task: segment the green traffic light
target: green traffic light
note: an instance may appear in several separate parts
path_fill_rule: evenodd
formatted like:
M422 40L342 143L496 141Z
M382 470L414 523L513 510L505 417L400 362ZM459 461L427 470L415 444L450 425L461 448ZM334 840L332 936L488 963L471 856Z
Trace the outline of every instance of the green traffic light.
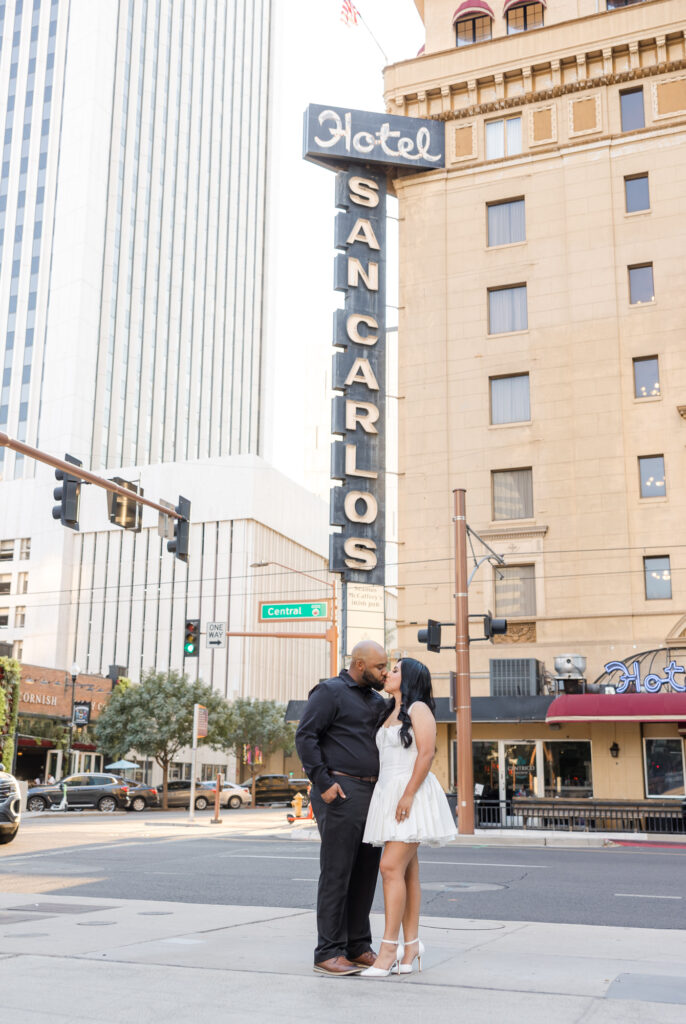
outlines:
M194 653L195 649L195 644L191 642L189 642L185 644L185 653L190 654Z

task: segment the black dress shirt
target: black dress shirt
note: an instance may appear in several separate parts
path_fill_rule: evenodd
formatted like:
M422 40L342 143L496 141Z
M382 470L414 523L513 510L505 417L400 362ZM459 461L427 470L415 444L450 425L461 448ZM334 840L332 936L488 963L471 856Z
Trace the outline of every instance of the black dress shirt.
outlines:
M338 676L318 684L310 693L304 713L296 733L296 747L307 776L320 793L326 790L337 781L329 774L334 770L358 777L379 776L379 757L376 742L376 732L387 711L387 702L371 687L357 684L347 671L343 670Z

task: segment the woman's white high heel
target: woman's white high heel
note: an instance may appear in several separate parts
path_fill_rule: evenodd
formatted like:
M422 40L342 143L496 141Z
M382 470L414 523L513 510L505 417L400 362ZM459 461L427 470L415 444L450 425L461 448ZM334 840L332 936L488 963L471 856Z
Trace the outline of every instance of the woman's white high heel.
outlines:
M368 968L361 972L358 977L363 978L374 979L386 977L393 973L399 973L399 956L404 955L404 947L397 941L381 939L381 943L391 944L397 946L396 958L388 969L373 967Z
M406 946L418 945L418 949L415 955L418 962L418 971L421 972L421 958L425 952L425 948L421 939L417 938L405 942ZM404 947L402 952L398 956L397 974L408 974L413 972L414 967L413 963L407 964L399 963L404 955Z

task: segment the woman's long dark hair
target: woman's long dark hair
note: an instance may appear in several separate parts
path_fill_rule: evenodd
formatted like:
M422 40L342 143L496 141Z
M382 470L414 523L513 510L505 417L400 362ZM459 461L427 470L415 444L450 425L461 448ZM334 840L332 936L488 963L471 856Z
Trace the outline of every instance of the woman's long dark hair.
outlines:
M400 737L403 747L408 748L412 741L409 709L414 703L421 702L426 704L434 715L435 711L435 701L433 696L430 671L424 664L412 658L402 658L400 662L401 666L401 701L399 713L399 719L401 724ZM394 705L392 701L388 712L389 716L392 712Z

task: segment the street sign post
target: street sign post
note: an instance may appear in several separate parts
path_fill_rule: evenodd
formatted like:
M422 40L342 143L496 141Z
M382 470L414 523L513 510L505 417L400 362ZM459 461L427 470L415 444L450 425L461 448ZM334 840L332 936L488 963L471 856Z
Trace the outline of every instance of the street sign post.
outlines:
M209 649L224 649L226 646L226 632L227 622L207 622L206 627L206 647Z
M260 602L259 613L259 622L266 622L290 620L296 621L318 619L327 620L331 618L328 600L311 602Z

